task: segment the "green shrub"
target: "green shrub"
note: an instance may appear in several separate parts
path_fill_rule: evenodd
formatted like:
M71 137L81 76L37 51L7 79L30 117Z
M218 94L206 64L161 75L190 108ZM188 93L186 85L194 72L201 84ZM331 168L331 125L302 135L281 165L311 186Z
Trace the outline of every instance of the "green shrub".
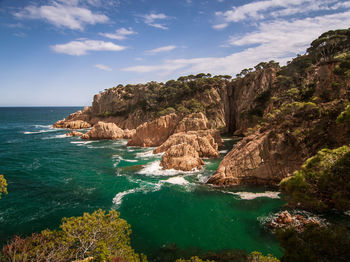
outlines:
M341 114L337 117L336 121L339 125L341 123L343 124L350 125L350 105L347 105L347 106L344 111L340 113Z
M145 256L136 254L130 245L130 238L131 230L129 224L123 219L119 218L119 213L115 211L111 211L107 214L100 209L91 214L87 213L79 217L64 218L58 231L45 230L40 233L24 238L16 236L3 248L3 256L8 261L69 261L93 257L94 261L108 261L112 260L119 261L131 261L129 262L147 261Z
M7 182L3 175L0 175L0 200L2 195L3 194L7 194Z
M344 146L333 150L327 149L320 150L317 154L306 161L300 170L296 171L291 177L284 179L280 182L280 187L282 191L287 197L289 205L294 206L302 207L306 209L318 211L335 208L342 211L350 210L350 146Z

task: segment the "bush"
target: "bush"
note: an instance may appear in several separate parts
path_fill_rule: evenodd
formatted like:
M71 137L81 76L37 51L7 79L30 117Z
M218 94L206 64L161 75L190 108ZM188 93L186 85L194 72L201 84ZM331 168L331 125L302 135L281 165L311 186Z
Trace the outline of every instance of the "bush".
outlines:
M293 176L282 180L280 184L280 187L283 193L287 196L289 205L296 206L311 210L320 211L335 208L342 211L350 210L350 146L344 146L333 150L326 149L320 150L317 154L306 161L300 170L296 171Z
M343 227L337 226L325 227L310 223L306 225L304 231L300 232L293 228L289 228L277 231L276 235L279 242L284 251L284 252L281 258L281 262L306 262L310 261L327 262L335 261L340 262L350 261L350 240L348 231Z
M127 222L119 217L119 213L115 211L111 211L107 214L100 209L91 214L87 213L79 217L64 218L60 227L61 230L55 231L45 230L38 234L33 234L31 237L21 238L17 236L3 248L3 255L7 261L68 261L88 258L93 257L94 261L105 261L109 260L124 261L147 261L145 256L136 254L130 245L130 239L131 229Z
M347 105L347 106L344 111L340 113L336 120L337 123L339 124L343 124L350 125L350 105Z

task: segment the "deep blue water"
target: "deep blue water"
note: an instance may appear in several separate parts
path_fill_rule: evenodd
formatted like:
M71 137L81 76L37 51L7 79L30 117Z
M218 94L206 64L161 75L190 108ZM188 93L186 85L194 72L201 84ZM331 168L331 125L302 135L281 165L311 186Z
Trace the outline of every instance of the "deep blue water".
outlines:
M277 193L267 193L265 197L256 197L248 193L265 192L269 189L258 187L243 187L225 190L208 187L203 183L209 175L213 174L221 159L206 160L206 169L197 172L187 173L160 170L159 163L161 156L152 154L152 148L126 147L126 140L110 141L84 141L76 137L65 137L66 130L52 128L53 123L82 108L76 107L39 107L37 108L0 108L0 174L4 174L8 182L8 195L3 196L0 202L0 245L4 243L15 234L23 236L48 228L56 229L63 217L75 216L101 208L106 210L117 209L132 226L132 244L135 249L148 255L155 254L161 247L174 244L183 249L196 248L204 250L243 249L249 252L256 250L266 253L280 254L278 244L273 236L264 230L259 221L270 214L278 211L283 204L282 199L266 197ZM221 148L222 156L234 145L231 139L225 139L225 148Z

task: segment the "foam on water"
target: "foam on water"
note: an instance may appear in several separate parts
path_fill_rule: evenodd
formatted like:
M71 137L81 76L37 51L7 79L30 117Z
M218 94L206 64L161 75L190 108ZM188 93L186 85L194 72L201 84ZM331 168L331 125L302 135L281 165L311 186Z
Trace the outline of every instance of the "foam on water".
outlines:
M139 171L138 174L140 174L150 176L173 176L180 173L184 173L184 172L177 170L172 169L164 170L160 165L160 161L158 160L156 161L154 161L144 166L144 168Z
M89 144L93 142L96 142L94 141L72 141L69 143L73 144L82 145Z
M350 216L350 210L346 211L343 213L348 216Z
M218 152L223 154L228 152L228 150L221 150Z
M135 193L137 189L129 189L131 190L127 190L119 193L114 197L112 201L115 205L120 206L122 202L124 196L130 194Z
M183 178L185 177L179 176L175 176L177 177L172 177L166 180L161 181L161 182L166 183L168 183L178 185L187 185L190 183L185 179Z
M280 198L279 196L280 192L272 191L267 191L262 193L244 192L236 192L222 191L222 192L230 194L239 196L241 199L246 200L252 200L256 198L264 197L273 198L271 199L276 199Z
M65 134L59 134L61 135L56 135L48 137L41 138L44 140L49 139L54 139L65 138L68 136Z
M134 157L139 158L145 158L147 159L152 158L159 157L163 155L163 153L155 154L153 154L153 149L150 151L136 153L136 156Z

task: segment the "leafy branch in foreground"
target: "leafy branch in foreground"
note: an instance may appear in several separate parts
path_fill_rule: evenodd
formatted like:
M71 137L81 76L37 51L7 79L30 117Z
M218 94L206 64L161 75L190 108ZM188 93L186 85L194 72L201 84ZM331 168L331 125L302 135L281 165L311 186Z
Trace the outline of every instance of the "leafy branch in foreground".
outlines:
M0 200L2 195L3 194L7 194L7 182L3 175L0 175Z
M113 210L106 214L104 210L99 209L91 214L87 213L79 217L64 218L60 227L62 229L57 231L45 230L40 233L24 238L16 236L3 248L3 260L8 261L49 261L56 262L71 261L91 258L95 261L107 261L132 262L147 261L146 256L135 253L130 244L130 236L131 232L130 225L123 219L119 218L119 213Z

